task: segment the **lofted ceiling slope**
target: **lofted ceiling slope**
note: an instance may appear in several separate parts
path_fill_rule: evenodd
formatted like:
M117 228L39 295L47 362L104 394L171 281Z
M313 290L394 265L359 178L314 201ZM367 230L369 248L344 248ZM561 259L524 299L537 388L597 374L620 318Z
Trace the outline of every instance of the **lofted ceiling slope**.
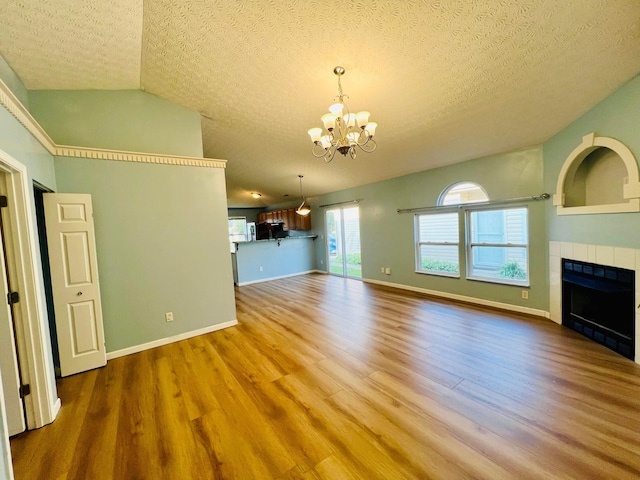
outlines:
M636 0L406 0L242 1L220 0L5 0L0 7L0 52L29 89L141 89L201 113L204 149L206 157L227 159L227 189L229 206L252 207L277 204L298 195L298 174L304 174L305 194L312 196L544 142L640 71L640 3ZM338 155L330 165L312 156L307 129L320 125L320 118L338 91L333 69L337 64L347 68L342 84L352 111L367 109L378 124L376 152L352 160ZM256 201L248 195L255 190L264 195Z

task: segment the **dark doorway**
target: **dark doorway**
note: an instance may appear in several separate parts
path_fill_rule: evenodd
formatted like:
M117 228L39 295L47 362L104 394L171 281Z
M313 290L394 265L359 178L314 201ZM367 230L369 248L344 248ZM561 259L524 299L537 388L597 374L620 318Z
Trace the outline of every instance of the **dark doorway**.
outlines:
M34 194L38 235L39 239L39 246L42 263L43 280L51 341L52 351L56 376L60 376L60 362L57 338L57 333L53 300L48 249L44 211L44 201L43 194L53 192L34 181Z

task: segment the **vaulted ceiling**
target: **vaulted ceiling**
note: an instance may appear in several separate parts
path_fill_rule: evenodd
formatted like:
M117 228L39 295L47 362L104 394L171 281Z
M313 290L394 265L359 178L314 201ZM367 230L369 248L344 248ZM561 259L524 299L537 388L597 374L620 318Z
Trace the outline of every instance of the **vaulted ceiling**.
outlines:
M29 89L141 89L201 113L205 157L227 159L227 185L229 206L260 206L285 202L284 194L298 195L298 174L304 174L305 194L312 196L543 142L640 72L640 2L636 0L322 0L217 0L4 0L0 6L0 52ZM320 119L338 92L332 69L339 64L347 70L341 81L352 111L367 109L378 126L376 151L353 160L339 155L329 164L312 156L307 129L321 125ZM264 194L258 201L248 197L253 190Z

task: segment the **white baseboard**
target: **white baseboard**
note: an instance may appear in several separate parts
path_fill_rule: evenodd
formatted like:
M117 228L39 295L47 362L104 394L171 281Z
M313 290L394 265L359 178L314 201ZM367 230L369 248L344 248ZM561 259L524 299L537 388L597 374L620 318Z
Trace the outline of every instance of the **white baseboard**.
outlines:
M153 348L180 341L186 339L216 331L237 325L238 323L237 319L231 321L225 322L211 326L170 337L160 339L150 342L107 353L107 360L111 360L120 357L136 353Z
M375 284L422 293L443 298L474 304L496 308L504 310L527 314L546 318L549 319L549 312L542 310L483 299L445 292L432 290L400 284L363 278L363 282Z
M298 272L296 273L279 276L265 278L246 282L241 282L236 285L240 287L253 284L266 282L274 280L287 278L319 272L316 270L307 270L309 271Z

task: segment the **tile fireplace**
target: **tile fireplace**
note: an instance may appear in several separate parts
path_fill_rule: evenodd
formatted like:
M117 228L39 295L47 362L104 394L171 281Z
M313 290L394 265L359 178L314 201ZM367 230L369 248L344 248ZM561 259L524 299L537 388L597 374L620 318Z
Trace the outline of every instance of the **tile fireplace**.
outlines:
M640 363L640 283L640 249L624 248L598 245L551 241L549 248L550 317L555 323L563 324L635 361ZM621 320L625 315L627 320Z

